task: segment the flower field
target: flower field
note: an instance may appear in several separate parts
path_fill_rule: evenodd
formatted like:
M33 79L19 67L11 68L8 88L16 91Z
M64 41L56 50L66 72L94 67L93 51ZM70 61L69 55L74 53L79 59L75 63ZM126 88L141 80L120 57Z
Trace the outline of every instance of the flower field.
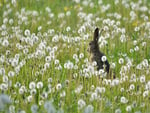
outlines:
M150 113L150 32L150 0L0 0L0 113ZM96 67L97 63L91 61L90 54L87 50L90 42L93 38L94 29L98 27L102 31L98 41L100 51L106 55L102 60L108 60L110 64L110 73L107 75L103 69L97 70Z

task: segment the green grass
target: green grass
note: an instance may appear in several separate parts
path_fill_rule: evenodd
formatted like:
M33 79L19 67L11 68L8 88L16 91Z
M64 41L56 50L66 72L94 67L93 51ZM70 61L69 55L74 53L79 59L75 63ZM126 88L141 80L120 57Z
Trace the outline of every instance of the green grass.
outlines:
M84 6L80 0L80 3L76 3L72 0L31 0L17 0L16 7L9 0L0 0L0 57L5 56L5 60L3 64L0 60L0 71L3 67L5 70L5 75L12 84L6 89L0 88L1 92L10 96L11 96L12 103L7 105L5 108L6 110L0 108L0 112L4 113L12 106L16 107L14 111L23 110L27 113L32 112L30 107L35 104L39 106L37 112L42 113L48 112L47 111L44 106L45 101L51 101L57 111L61 109L66 113L92 113L85 110L88 105L93 105L93 113L117 113L115 109L120 109L123 113L127 113L126 108L129 104L132 108L130 113L138 111L141 113L149 113L149 95L143 98L143 94L147 83L150 79L149 74L150 69L145 67L140 70L136 69L137 65L141 63L145 59L147 59L149 64L150 52L150 45L148 24L150 19L148 11L144 12L131 9L131 2L137 4L138 0L128 1L129 8L125 8L121 1L116 5L114 1L104 0L100 5L98 0L91 1L87 0L89 2L87 6ZM102 33L104 37L109 33L109 38L105 39L108 43L100 48L100 50L105 53L110 64L115 63L116 67L111 70L119 81L119 85L115 85L113 78L108 79L103 78L103 82L95 73L86 78L84 72L88 65L85 59L91 60L87 51L89 42L93 39L93 33L95 27L103 28L108 27L109 30ZM18 65L23 59L27 62L21 67L19 72L13 77L7 76L10 71L15 71L15 67L14 67L7 63L7 60L14 58L16 54L20 54ZM31 36L27 36L23 33L28 29L32 35L33 33L40 39L32 46L27 42L20 42L20 38L28 39L27 37L31 40ZM57 47L57 51L53 51L56 57L49 62L49 68L43 71L46 62L45 57L51 54L45 49L49 46L52 48ZM31 90L29 86L32 81L36 83L43 81L43 88L40 89L36 88L36 94L32 95L32 100L28 103L28 98L31 94ZM39 50L40 43L46 41L45 48L41 50L45 52L43 58L40 54L38 58L35 58L36 51ZM91 96L95 91L95 89L105 87L105 93L97 93L98 97L92 101L90 100ZM127 68L127 56L132 62L132 66L125 72L120 72L125 65ZM78 69L69 69L65 68L65 64L69 61L78 67ZM6 19L13 19L14 23L10 26L9 22L5 24L7 30L2 30L4 24L2 23ZM78 102L81 98L87 104L78 110ZM149 9L150 8L149 1L143 2L137 7L145 6ZM103 22L108 19L114 20L116 28L108 23ZM0 75L0 86L8 83L3 80L4 75ZM137 16L134 20L131 20L130 11L134 11ZM25 86L26 90L23 94L19 94L20 86ZM124 96L129 100L126 104L121 103L120 100ZM120 40L121 34L125 34L126 42L121 42ZM3 40L8 39L9 45L6 47L2 45ZM136 82L132 82L130 81L132 74L136 74ZM110 8L104 13L102 7L110 4ZM135 89L130 92L129 88L131 84L135 84ZM145 75L145 83L140 82L141 75ZM59 41L53 43L53 39L57 34ZM22 45L23 49L19 50L16 46L17 43ZM78 62L73 58L74 53L78 55ZM26 47L30 51L26 54L22 53ZM123 64L119 64L119 59L121 58L125 59ZM143 14L149 18L145 21L141 16ZM76 91L80 86L84 87L77 94ZM85 27L85 31L79 32L82 25ZM57 91L57 84L61 84L62 88ZM114 14L120 14L121 18L118 20ZM140 49L131 53L131 49L135 50L137 45ZM118 29L125 29L125 33L121 33ZM50 13L46 12L46 7L51 9ZM65 16L61 18L58 17L61 12ZM82 18L79 16L82 12L86 17ZM136 32L134 27L140 27L140 30ZM43 92L47 94L47 98L42 97ZM10 55L6 55L6 50L10 50ZM84 40L84 36L88 34L89 38ZM83 58L79 58L81 53L85 54ZM30 55L33 54L33 58L28 59L28 55ZM71 28L71 31L66 31L67 26ZM19 27L14 31L13 33L12 27ZM80 37L80 41L75 41L76 37ZM55 64L55 59L59 60L59 64ZM28 21L21 21L25 16ZM53 34L48 33L50 30L54 30ZM146 42L146 46L142 46L142 42ZM39 15L34 16L30 13L36 13ZM38 29L39 25L43 28L39 31ZM50 77L53 82L47 82ZM61 70L57 70L58 66L61 66ZM61 96L65 91L65 96L61 98ZM133 102L137 103L135 107L133 107ZM65 15L70 12L70 17ZM124 92L119 91L124 87ZM146 106L141 107L142 102ZM120 22L120 25L116 25L117 22ZM90 4L95 4L91 8ZM5 14L11 10L11 12L6 15ZM104 84L105 80L109 84ZM92 84L96 88L92 89ZM0 96L0 106L2 101ZM136 45L132 42L137 41ZM67 85L66 80L70 82ZM50 18L50 14L55 16L51 17ZM35 76L37 72L40 73L36 76ZM2 34L6 31L6 35ZM19 87L15 85L19 83ZM52 109L52 105L48 107ZM46 22L52 23L50 25ZM91 14L91 17L87 16ZM125 18L129 20L124 20Z

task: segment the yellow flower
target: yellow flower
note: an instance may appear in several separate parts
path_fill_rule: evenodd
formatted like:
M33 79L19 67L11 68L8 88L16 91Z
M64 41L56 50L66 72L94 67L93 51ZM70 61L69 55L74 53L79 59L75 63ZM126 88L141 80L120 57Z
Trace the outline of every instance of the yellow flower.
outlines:
M134 21L132 24L133 26L137 26L138 25L138 21Z
M67 11L68 9L68 7L64 7L64 11Z

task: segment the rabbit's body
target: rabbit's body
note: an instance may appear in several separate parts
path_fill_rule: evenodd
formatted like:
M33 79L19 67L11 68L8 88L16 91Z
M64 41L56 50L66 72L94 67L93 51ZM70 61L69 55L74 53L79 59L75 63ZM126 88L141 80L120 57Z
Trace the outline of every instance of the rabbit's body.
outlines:
M105 70L108 74L109 72L109 66L110 68L109 63L107 59L104 63L101 59L102 59L102 56L106 56L104 54L99 51L95 52L97 53L91 53L92 55L91 60L92 62L95 61L97 62L97 70L104 69L104 65L105 67L106 65Z
M92 58L90 58L92 62L95 61L97 62L97 70L104 69L105 69L106 72L109 73L109 70L110 66L108 61L106 58L106 61L102 61L102 57L105 56L99 49L98 41L99 37L99 30L100 29L96 28L94 33L94 37L93 42L92 40L89 44L90 47L89 50L91 57Z

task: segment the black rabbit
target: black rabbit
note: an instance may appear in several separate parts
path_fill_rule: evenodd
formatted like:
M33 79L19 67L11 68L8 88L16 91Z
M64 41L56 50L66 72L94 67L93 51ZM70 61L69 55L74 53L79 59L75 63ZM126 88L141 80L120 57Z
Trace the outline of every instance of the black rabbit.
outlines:
M100 33L99 32L99 28L96 28L94 32L94 36L92 41L89 43L89 49L88 50L91 55L91 60L92 62L95 61L97 62L97 70L104 69L105 72L107 72L107 75L109 73L110 65L107 59L104 61L102 61L102 57L105 56L99 49L99 45L98 42ZM104 67L105 65L105 69ZM102 33L102 30L101 31Z

